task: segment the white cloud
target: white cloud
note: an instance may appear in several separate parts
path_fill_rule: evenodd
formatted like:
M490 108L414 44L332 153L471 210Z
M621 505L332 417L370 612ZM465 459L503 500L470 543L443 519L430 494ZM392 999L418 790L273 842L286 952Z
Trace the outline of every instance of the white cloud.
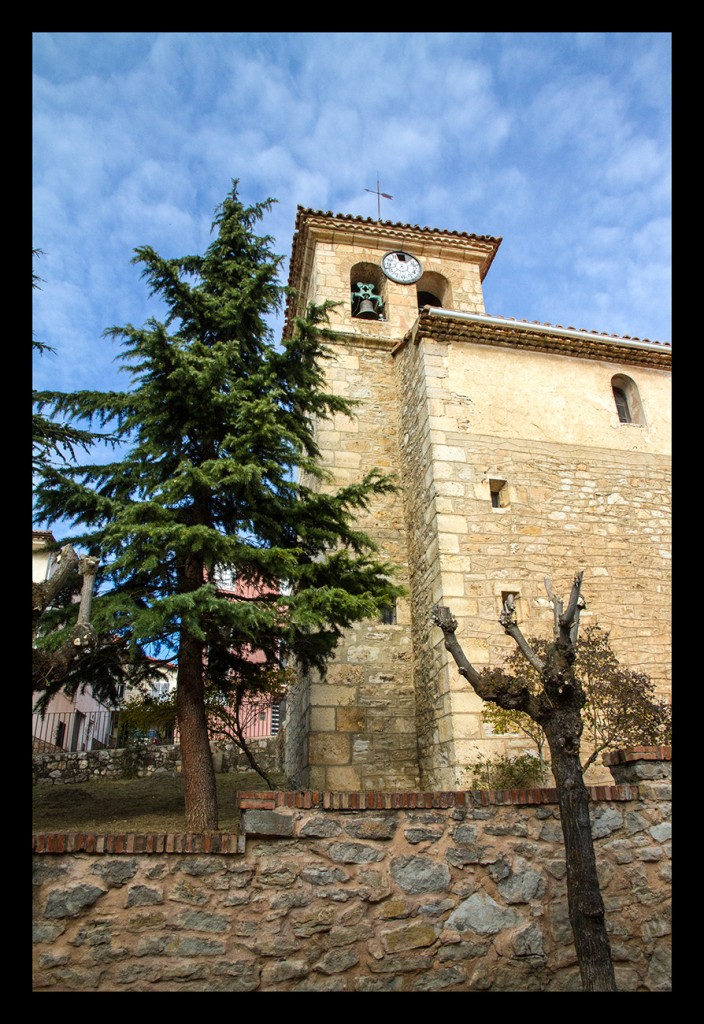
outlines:
M46 250L39 269L46 282L36 300L35 330L60 349L49 373L42 364L38 376L73 381L108 380L113 354L97 357L102 329L114 323L139 322L153 309L131 256L133 247L147 243L169 257L203 250L209 243L213 211L237 177L246 203L272 196L280 201L260 227L275 236L275 251L288 255L297 205L368 217L377 216L376 175L393 200L382 201L382 218L505 238L485 285L486 307L496 313L666 339L669 335L669 36L655 33L320 33L43 33L35 34L33 243Z

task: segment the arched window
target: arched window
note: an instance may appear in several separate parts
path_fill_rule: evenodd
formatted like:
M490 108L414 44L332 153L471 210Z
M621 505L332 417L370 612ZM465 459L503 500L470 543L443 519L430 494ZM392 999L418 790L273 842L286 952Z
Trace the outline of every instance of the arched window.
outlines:
M641 402L637 386L631 378L622 374L618 374L613 377L611 382L614 401L620 423L627 424L644 425L645 421Z
M385 307L385 278L379 267L371 263L360 263L353 266L350 273L350 287L351 315L356 318L370 320L382 320L386 318Z
M445 277L435 272L425 272L416 285L418 306L419 310L426 306L451 308L451 291L449 282Z

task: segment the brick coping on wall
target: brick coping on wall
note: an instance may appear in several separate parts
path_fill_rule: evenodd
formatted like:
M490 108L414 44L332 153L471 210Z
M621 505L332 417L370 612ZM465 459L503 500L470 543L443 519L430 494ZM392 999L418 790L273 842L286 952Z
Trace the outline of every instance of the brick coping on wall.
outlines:
M196 854L232 854L238 852L238 834L214 833L137 833L107 834L85 833L35 833L32 837L32 852L36 854L57 854L83 852L91 854L154 854L173 853Z
M602 761L605 766L615 765L640 761L672 761L671 746L655 745L653 746L637 746L605 753L602 756Z
M239 811L284 808L316 809L322 811L342 811L468 808L492 805L518 805L554 804L558 802L557 788L417 792L343 792L244 790L238 793ZM55 833L32 833L32 850L33 854L58 854L82 852L92 854L235 854L244 852L239 834L221 833L134 833L106 834L71 832ZM628 784L588 787L590 798L595 801L630 801L639 799L639 786Z
M417 792L387 792L381 791L347 792L291 791L240 791L239 796L239 810L256 809L272 810L278 807L327 810L401 810L410 809L465 808L498 804L529 805L558 803L558 792L556 788L519 789ZM636 785L588 786L591 800L635 800L640 796Z

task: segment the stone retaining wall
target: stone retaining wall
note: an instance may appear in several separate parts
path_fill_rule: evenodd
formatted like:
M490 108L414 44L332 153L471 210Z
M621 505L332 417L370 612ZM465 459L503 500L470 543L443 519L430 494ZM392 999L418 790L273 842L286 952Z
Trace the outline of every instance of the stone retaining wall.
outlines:
M34 991L342 991L347 992L578 991L581 987L567 911L564 852L555 790L413 793L241 792L241 836L34 836ZM618 986L621 991L670 991L670 751L618 761L638 782L592 788L592 826Z
M128 777L144 777L160 774L175 776L181 774L182 768L180 745L145 745L145 746L78 752L62 751L33 755L33 783L76 783L102 779L118 779ZM216 772L244 772L252 770L243 752L235 744L215 742L211 745ZM249 740L250 748L256 760L265 771L278 771L281 764L278 737Z

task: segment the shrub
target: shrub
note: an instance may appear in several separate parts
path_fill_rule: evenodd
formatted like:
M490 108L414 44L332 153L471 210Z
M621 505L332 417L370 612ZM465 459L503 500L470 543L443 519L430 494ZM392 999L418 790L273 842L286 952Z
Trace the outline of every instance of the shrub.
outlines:
M470 775L472 789L495 789L534 788L544 785L548 778L549 765L531 753L523 753L517 756L497 755L489 758L480 754L477 761L464 770Z
M672 709L668 702L655 693L655 686L646 674L622 667L611 647L609 633L596 624L586 629L583 637L577 641L575 669L583 687L586 699L581 715L584 726L582 749L584 753L583 772L596 761L602 751L624 746L670 744L672 735ZM483 720L498 734L517 733L525 735L535 743L540 758L546 745L546 738L541 726L524 712L507 710L494 704L487 704L482 713ZM540 678L519 650L513 652L505 662L510 674L530 684L535 693L540 687ZM528 642L541 658L545 657L548 641L538 638L529 638Z

